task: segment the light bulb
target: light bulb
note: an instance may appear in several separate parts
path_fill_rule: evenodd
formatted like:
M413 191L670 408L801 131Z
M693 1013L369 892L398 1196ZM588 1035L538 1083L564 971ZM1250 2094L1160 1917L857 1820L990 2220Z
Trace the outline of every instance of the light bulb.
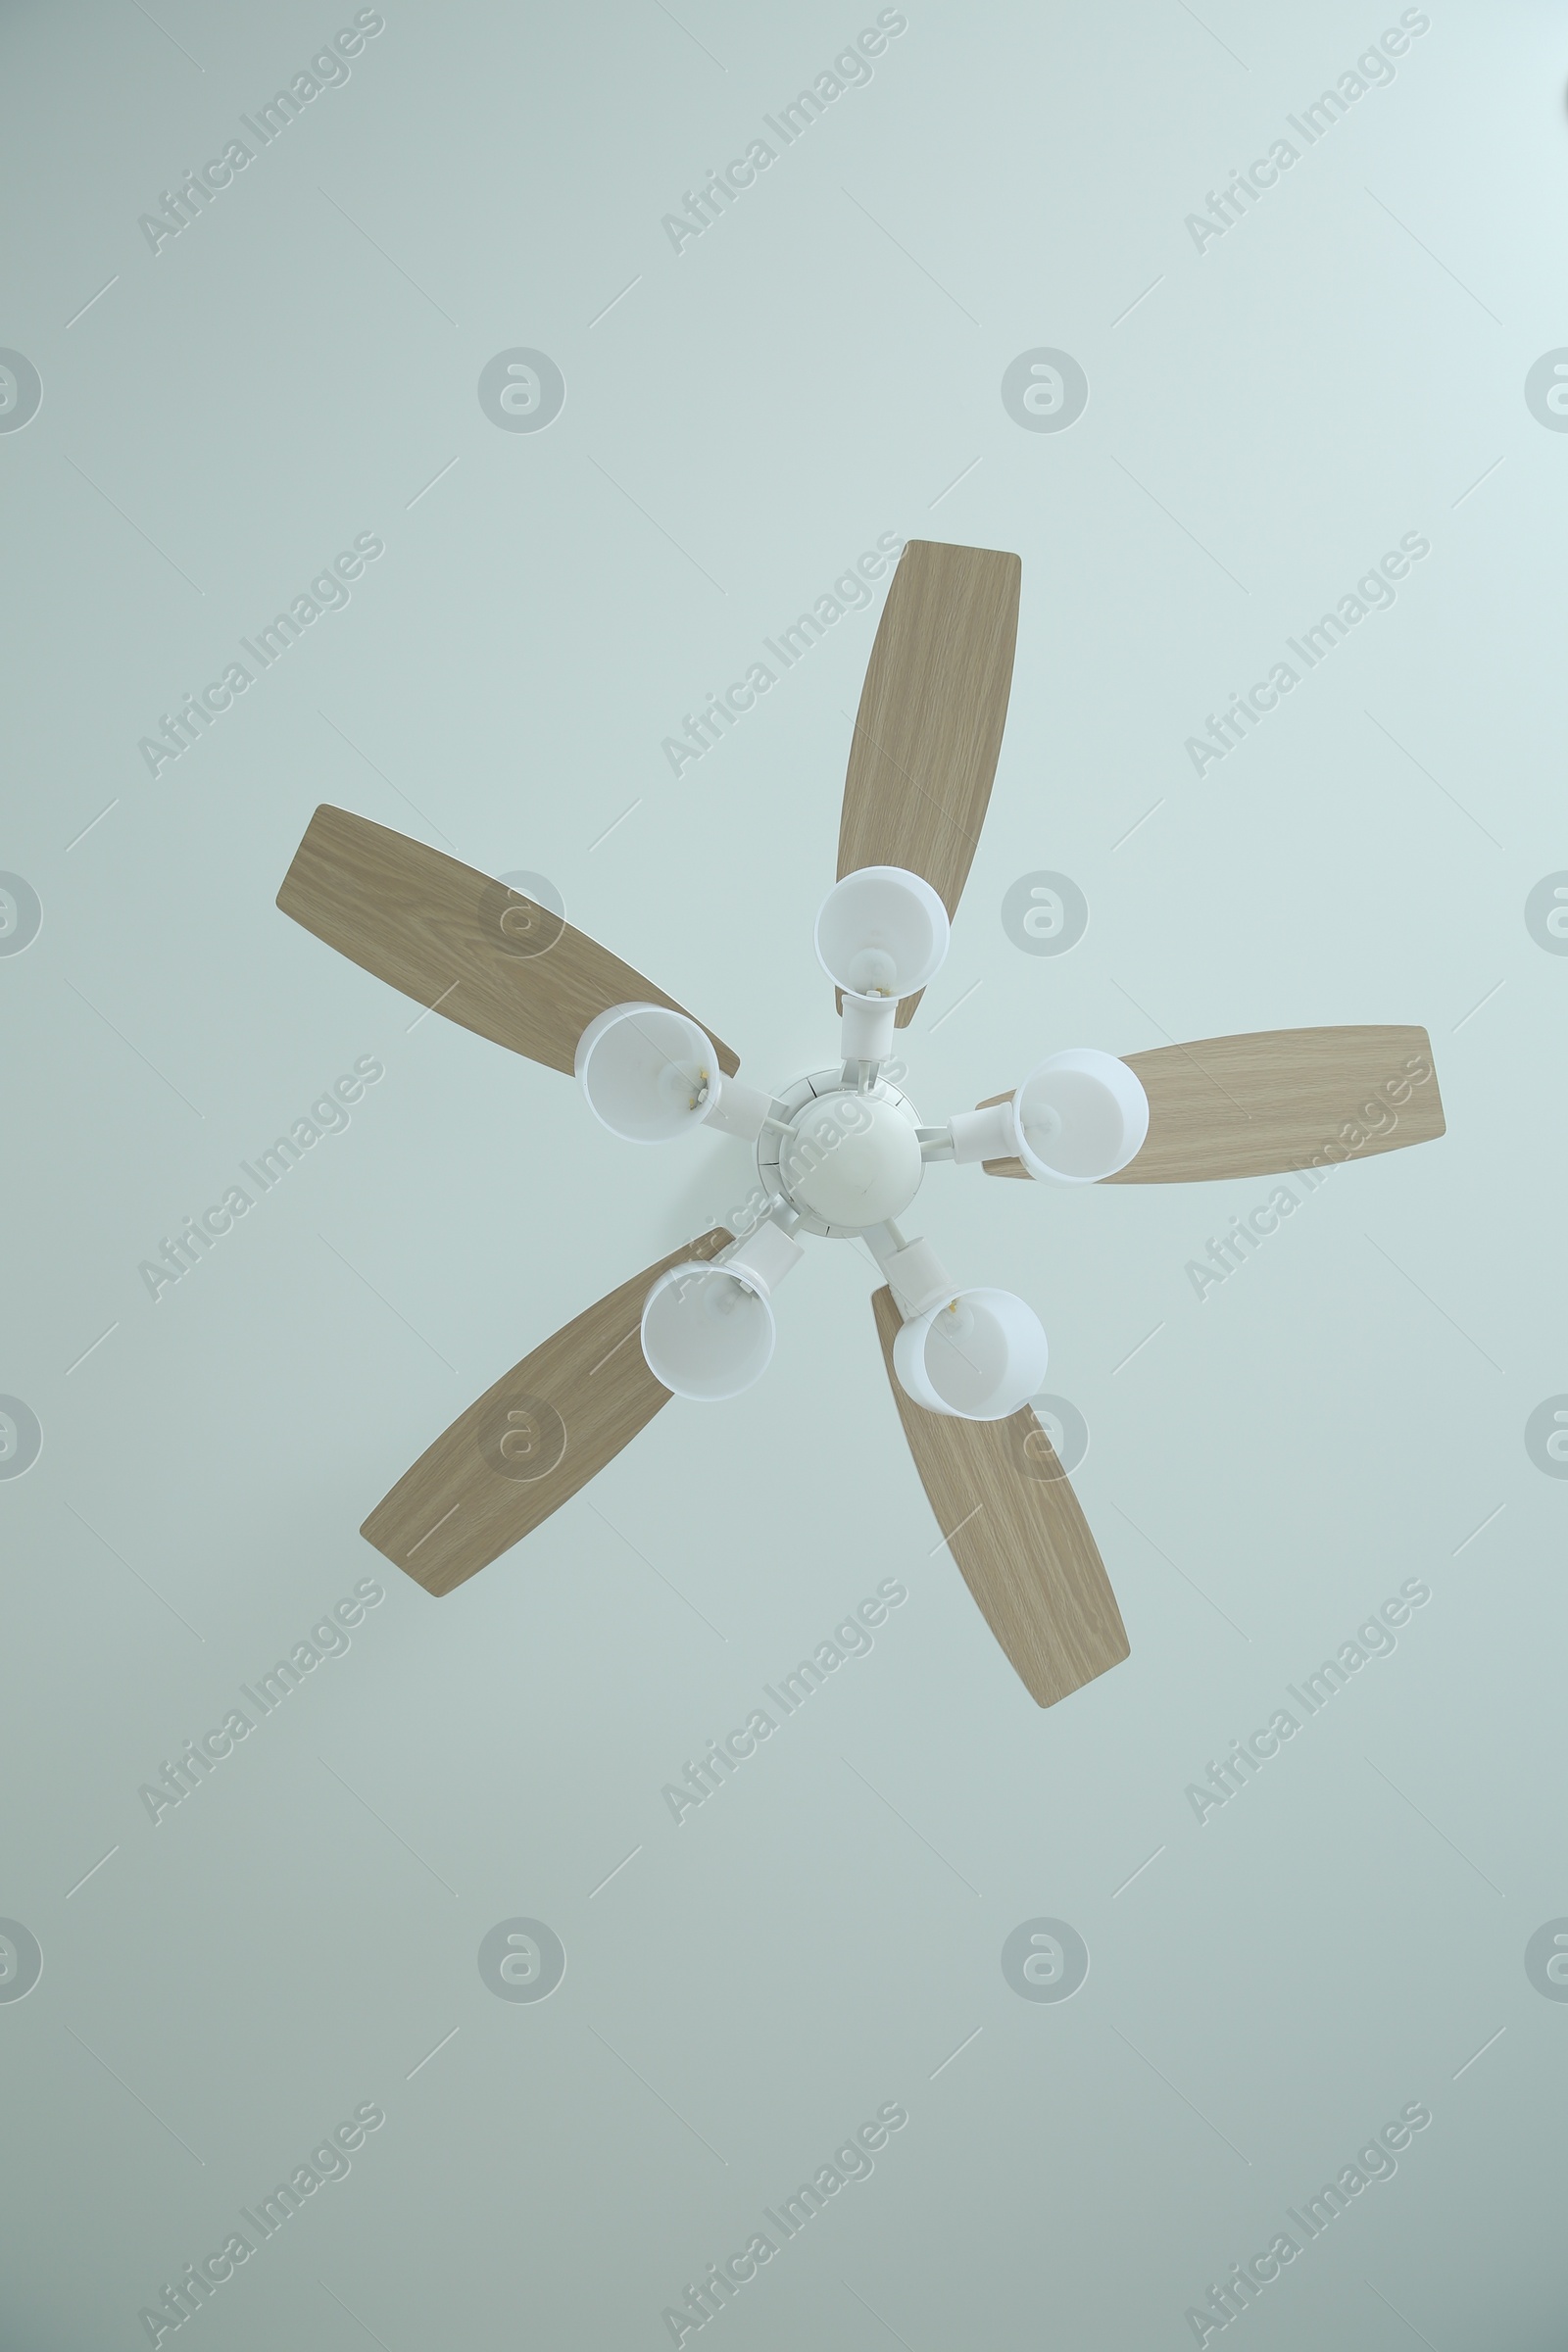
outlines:
M710 1077L707 1070L694 1062L670 1059L661 1073L659 1084L661 1095L685 1109L696 1109L707 1100Z
M585 1027L575 1050L574 1066L594 1115L612 1132L630 1141L649 1144L672 1140L708 1118L720 1089L712 1045L696 1023L680 1011L651 1004L629 1004L607 1008Z
M853 993L868 997L887 998L895 993L897 966L894 956L884 948L871 945L862 948L854 956L848 966L849 985Z
M704 1311L714 1320L732 1317L746 1299L754 1296L749 1288L730 1276L717 1274L705 1285L701 1294Z
M719 1267L689 1264L667 1270L652 1287L644 1306L640 1333L645 1359L656 1378L676 1396L699 1401L718 1401L741 1395L764 1372L773 1351L776 1323L764 1293ZM796 1256L801 1252L779 1236L780 1245Z
M1004 1419L1039 1390L1050 1356L1045 1334L1036 1316L1023 1300L1002 1292L984 1289L958 1293L947 1303L905 1322L894 1343L894 1373L906 1394L928 1410L978 1421Z
M1037 1179L1072 1183L1102 1181L1126 1167L1143 1146L1149 1126L1149 1100L1135 1072L1125 1063L1096 1049L1070 1049L1048 1057L1027 1076L1014 1099L1015 1134L1028 1172Z
M1023 1132L1030 1146L1039 1155L1044 1156L1043 1147L1058 1138L1063 1133L1064 1121L1059 1110L1054 1104L1044 1103L1031 1108L1030 1114L1023 1120Z
M840 988L863 1001L896 999L919 991L934 977L948 952L949 932L948 910L930 883L917 874L893 866L866 866L841 877L818 910L815 939L817 957Z

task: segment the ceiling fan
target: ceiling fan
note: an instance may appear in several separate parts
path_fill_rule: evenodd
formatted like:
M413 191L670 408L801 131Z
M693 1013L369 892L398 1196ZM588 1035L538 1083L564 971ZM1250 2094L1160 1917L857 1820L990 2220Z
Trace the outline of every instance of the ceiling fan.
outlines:
M895 1029L906 1026L940 965L988 806L1011 687L1021 564L1012 553L913 540L901 558L873 647L849 754L835 885L817 915L816 955L838 990L840 1058L771 1095L739 1082L737 1054L643 976L533 900L422 844L329 805L317 808L276 898L282 911L378 978L494 1042L577 1078L597 1118L627 1141L662 1144L706 1124L754 1146L766 1212L740 1236L718 1227L635 1275L522 1358L440 1435L368 1516L361 1533L432 1594L445 1594L536 1528L625 1446L673 1395L710 1402L739 1394L763 1372L774 1346L773 1293L802 1255L801 1234L864 1241L886 1277L870 1303L902 1428L940 1529L993 1633L1038 1704L1052 1705L1129 1654L1118 1606L1078 1500L1031 1405L1047 1365L1046 1336L1026 1301L1003 1291L956 1288L929 1244L899 1229L931 1160L981 1164L986 1174L1051 1183L1189 1181L1282 1171L1431 1140L1446 1128L1427 1034L1416 1026L1298 1029L1212 1039L1125 1056L1078 1048L1045 1057L1015 1090L927 1127L888 1070Z

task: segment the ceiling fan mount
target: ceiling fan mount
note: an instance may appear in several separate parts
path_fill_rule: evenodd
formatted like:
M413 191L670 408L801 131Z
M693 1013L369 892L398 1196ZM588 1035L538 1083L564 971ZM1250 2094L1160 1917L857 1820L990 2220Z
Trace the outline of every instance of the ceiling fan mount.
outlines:
M447 1593L537 1527L621 1450L673 1396L712 1403L740 1394L764 1374L777 1336L773 1297L804 1253L800 1235L861 1243L885 1277L871 1303L894 1403L945 1542L999 1642L1038 1704L1053 1704L1129 1654L1120 1613L1077 1498L1031 1406L1049 1359L1045 1332L1024 1298L955 1282L928 1242L901 1230L933 1160L1042 1183L1191 1181L1287 1170L1428 1140L1445 1132L1441 1099L1423 1029L1371 1027L1266 1032L1169 1046L1121 1058L1087 1046L1046 1055L1013 1090L927 1127L889 1071L893 1043L941 967L991 793L1010 690L1019 596L1019 558L996 551L911 541L891 586L866 674L846 777L836 881L818 912L814 944L840 1006L840 1062L769 1095L741 1080L734 1051L633 969L522 893L386 828L326 805L317 808L277 896L279 907L333 948L428 1007L531 1059L576 1076L595 1118L632 1145L667 1145L705 1124L754 1146L763 1208L746 1232L718 1227L633 1277L526 1355L437 1438L364 1521L364 1536L432 1593Z
M918 1115L906 1094L883 1074L863 1085L839 1070L823 1070L799 1081L774 1101L777 1116L758 1139L757 1159L760 1186L776 1190L799 1216L801 1229L825 1238L850 1239L906 1213L919 1191L925 1168Z

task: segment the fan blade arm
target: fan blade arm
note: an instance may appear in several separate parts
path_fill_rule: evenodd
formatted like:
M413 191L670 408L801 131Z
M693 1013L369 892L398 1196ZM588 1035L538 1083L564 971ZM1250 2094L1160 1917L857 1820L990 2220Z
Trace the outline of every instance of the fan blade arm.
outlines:
M1135 1158L1105 1183L1134 1184L1206 1181L1326 1167L1439 1139L1446 1125L1429 1036L1423 1027L1371 1024L1249 1033L1160 1048L1121 1056L1143 1085L1150 1103L1149 1135ZM1021 1159L1012 1157L983 1162L988 1175L1029 1179ZM981 1110L1012 1098L1004 1094L987 1099Z
M448 1593L538 1527L624 1448L671 1397L647 1365L639 1339L643 1305L654 1281L677 1264L711 1259L735 1238L720 1226L644 1269L532 1350L463 1412L393 1486L359 1531L384 1556L436 1597Z
M838 878L867 865L889 864L921 874L939 894L951 918L956 914L983 826L1003 741L1014 662L1021 575L1021 559L1009 552L913 540L906 544L884 606L859 701L845 783L838 858ZM906 1027L921 998L919 992L900 1002L896 1026Z
M904 1319L889 1288L874 1293L872 1305L887 1375L911 1456L945 1541L991 1631L1037 1704L1052 1706L1129 1656L1128 1639L1108 1578L1076 1495L1043 1428L1029 1405L1002 1422L974 1422L926 1411L905 1394L894 1369L893 1347Z
M327 803L317 808L276 896L280 910L355 963L426 1007L528 1058L571 1075L578 1039L593 1019L616 1004L646 1001L682 1012L686 1009L609 951L516 890L420 842ZM704 1023L725 1076L738 1072L739 1057Z

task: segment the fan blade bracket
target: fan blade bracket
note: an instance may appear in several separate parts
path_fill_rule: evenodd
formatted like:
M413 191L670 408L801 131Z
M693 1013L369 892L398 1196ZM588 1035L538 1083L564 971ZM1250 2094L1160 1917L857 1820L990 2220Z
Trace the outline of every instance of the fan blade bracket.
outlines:
M686 1009L615 956L526 896L427 845L326 803L317 808L276 896L277 907L323 942L421 1005L529 1058L571 1075L579 1038L598 1015L620 1003L651 1002L684 1014ZM702 1023L712 1043L723 1074L734 1076L739 1057Z
M367 1541L430 1593L442 1597L533 1531L621 1450L671 1397L647 1365L639 1339L647 1292L663 1273L682 1263L711 1259L735 1240L729 1229L717 1227L664 1257L598 1301L514 1365L446 1429L369 1513L360 1531Z
M956 912L983 825L1000 754L1012 679L1021 575L1020 557L1007 552L914 540L906 545L882 613L861 692L846 777L837 868L839 878L866 865L891 864L921 875L939 894L951 919ZM907 1027L920 1001L918 993L901 1001L896 1025Z
M1033 1181L1021 1158L1013 1156L982 1160L982 1171L987 1175ZM976 1110L984 1110L1012 1102L1016 1089L986 1099L975 1106Z
M1137 1156L1103 1183L1130 1184L1209 1181L1325 1167L1439 1139L1446 1128L1429 1035L1422 1027L1368 1024L1241 1034L1153 1049L1121 1057L1143 1085L1150 1106L1149 1133ZM984 1161L988 1175L1029 1177L1020 1159ZM978 1109L1012 1099L1006 1095L989 1098Z
M1435 1140L1446 1130L1429 1036L1422 1027L1369 1024L1250 1033L1152 1050L1123 1057L1144 1085L1151 1108L1149 1136L1136 1158L1109 1183L1182 1182L1263 1175L1335 1164Z
M892 1350L904 1319L889 1288L874 1293L872 1305L889 1383L918 1475L946 1544L998 1642L1039 1706L1051 1706L1127 1658L1130 1647L1115 1597L1076 1495L1046 1432L1029 1405L1003 1421L975 1422L927 1411L906 1396L897 1378Z

